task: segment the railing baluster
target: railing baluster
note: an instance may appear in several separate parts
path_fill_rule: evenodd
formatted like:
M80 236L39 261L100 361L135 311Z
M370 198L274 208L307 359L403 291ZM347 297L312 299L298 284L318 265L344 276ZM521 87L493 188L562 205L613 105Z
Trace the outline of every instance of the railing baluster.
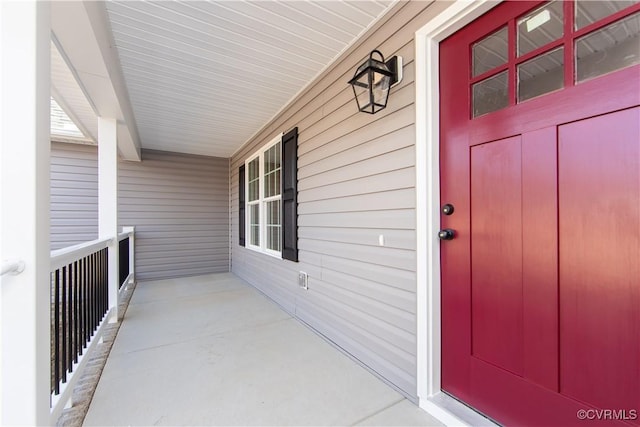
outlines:
M82 356L86 354L99 328L109 312L109 241L104 239L70 248L52 252L52 266L54 270L50 273L51 305L51 379L50 390L53 395L59 395L64 388L61 384L72 387L74 383L74 370L83 365ZM117 272L120 287L125 281L130 272L129 258L130 234L122 233L116 241L122 248L122 260L118 259L120 268ZM68 395L65 390L62 395Z
M95 327L98 322L100 307L101 291L100 287L101 275L102 275L101 266L100 252L98 252L94 255L96 264L95 271L95 298L93 307L94 311L94 315L92 327L92 331L95 331Z
M99 314L98 319L100 319L104 306L104 294L103 290L104 278L105 271L104 270L104 253L102 249L98 255L100 266L99 273L100 271L99 280L99 293L98 312Z
M85 262L86 258L82 257L79 261L80 261L80 274L81 282L80 291L81 295L80 298L81 306L80 304L81 342L81 348L83 352L86 347L86 328L85 324L86 320L86 280L86 273Z
M56 270L54 273L54 345L54 367L55 393L58 394L60 389L60 313L60 270Z
M96 292L97 292L96 309L96 315L94 323L94 331L100 320L100 314L102 307L102 296L101 281L103 273L101 251L96 254L98 266L97 270L98 272L98 276Z
M91 328L92 335L95 330L95 326L97 322L98 310L97 305L99 298L98 285L99 269L99 265L98 252L93 255L93 260L95 272L92 276L94 276L92 286L93 297L92 306L92 312L93 314Z
M108 311L109 302L108 300L109 294L108 296L109 270L109 260L108 262L109 254L108 249L105 248L103 251L103 302L102 313L101 318L103 318L105 313Z
M119 258L118 263L119 281L118 285L119 289L122 287L125 281L129 274L129 249L130 239L131 238L127 237L119 242Z
M73 340L74 344L73 349L73 362L76 363L78 362L78 352L79 348L78 331L78 286L77 288L78 280L78 265L77 261L73 263L73 296L73 317L74 319L72 327L73 333Z
M95 254L90 254L90 290L91 294L90 307L90 321L89 328L90 332L89 334L91 337L93 330L93 326L95 322L95 275L91 272L95 272Z
M84 349L83 318L83 278L82 258L77 261L78 275L78 280L77 284L78 290L78 323L77 328L78 350L78 354L80 357L83 353Z
M62 368L62 382L66 384L66 373L67 369L66 362L67 346L66 333L66 329L65 327L67 319L66 318L66 306L67 302L66 291L66 266L61 268L62 274L61 280L62 294L61 320L62 324L61 334L62 346L62 350L59 356L61 360Z
M87 256L87 322L86 341L89 342L90 340L91 334L92 312L91 307L92 309L92 276L91 272L92 266L92 255Z
M108 262L108 249L105 249L103 255L103 302L102 313L103 313L101 317L104 317L104 313L106 313L108 309L108 273L109 269Z
M96 304L96 312L95 325L99 324L100 315L102 308L102 301L103 297L102 290L102 283L104 271L103 272L102 251L101 251L96 254L97 264L98 262L97 273L98 271L96 286L97 297Z
M100 265L99 252L94 254L95 267L94 274L95 278L94 283L94 300L92 306L93 312L92 325L91 324L92 335L95 330L95 326L97 323L99 308L100 293L99 284L101 272L100 269Z
M50 393L54 395L55 389L55 365L54 361L55 355L55 334L54 330L55 320L55 306L54 302L55 292L55 282L54 273L49 272L49 276L50 298L49 297L50 311L50 354Z
M67 296L68 300L67 305L67 323L68 351L66 355L67 360L66 360L68 372L73 372L73 328L72 330L73 322L73 301L72 278L72 267L70 264L67 269L68 273L67 282Z
M90 309L90 288L89 265L89 257L84 257L84 264L85 272L84 270L85 278L85 284L84 282L85 290L84 315L84 341L86 346L90 339L89 329Z

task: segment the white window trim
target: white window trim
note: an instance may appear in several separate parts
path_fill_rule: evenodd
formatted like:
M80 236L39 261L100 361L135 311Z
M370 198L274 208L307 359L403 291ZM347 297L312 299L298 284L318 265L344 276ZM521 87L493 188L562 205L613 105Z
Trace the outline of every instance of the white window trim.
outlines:
M275 145L282 142L283 132L269 142L261 147L245 160L245 201L246 205L245 212L245 247L251 250L262 253L282 260L282 251L275 251L266 247L267 228L266 219L266 211L265 206L267 202L278 200L282 201L282 190L278 196L264 197L264 153ZM249 163L257 158L260 160L258 162L259 166L258 171L259 177L258 184L259 190L258 201L249 201ZM250 217L251 211L250 206L256 204L259 206L259 241L260 245L253 245L251 242L251 228ZM281 181L282 179L282 155L281 157ZM280 202L280 209L282 209L282 202ZM282 223L281 225L281 234L282 232Z

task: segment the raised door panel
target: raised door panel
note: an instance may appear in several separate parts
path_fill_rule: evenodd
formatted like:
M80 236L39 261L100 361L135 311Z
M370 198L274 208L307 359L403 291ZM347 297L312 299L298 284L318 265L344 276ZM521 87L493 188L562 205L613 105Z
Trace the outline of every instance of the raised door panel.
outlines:
M521 138L519 136L471 147L471 202L472 210L471 221L472 305L472 354L476 357L519 375L523 373L522 308L522 245Z
M560 341L561 393L601 408L620 410L639 409L640 397L640 108L633 108L564 125L559 127L560 281Z

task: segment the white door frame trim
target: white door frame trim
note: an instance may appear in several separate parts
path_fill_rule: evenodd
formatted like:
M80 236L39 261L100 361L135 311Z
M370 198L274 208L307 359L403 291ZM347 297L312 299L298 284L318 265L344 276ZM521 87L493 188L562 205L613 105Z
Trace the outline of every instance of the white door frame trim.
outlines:
M416 134L416 195L417 265L417 394L420 407L447 424L463 425L470 414L459 414L454 405L443 403L447 396L441 392L441 372L440 245L437 235L440 226L439 131L439 43L498 4L498 0L459 0L441 12L415 33Z

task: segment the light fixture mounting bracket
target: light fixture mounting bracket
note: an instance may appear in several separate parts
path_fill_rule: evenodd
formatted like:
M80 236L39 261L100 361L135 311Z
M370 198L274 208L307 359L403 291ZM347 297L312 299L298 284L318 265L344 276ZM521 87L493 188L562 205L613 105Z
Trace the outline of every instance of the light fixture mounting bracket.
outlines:
M394 56L387 61L385 63L389 69L392 73L390 85L392 87L401 82L403 77L403 58L400 56Z

